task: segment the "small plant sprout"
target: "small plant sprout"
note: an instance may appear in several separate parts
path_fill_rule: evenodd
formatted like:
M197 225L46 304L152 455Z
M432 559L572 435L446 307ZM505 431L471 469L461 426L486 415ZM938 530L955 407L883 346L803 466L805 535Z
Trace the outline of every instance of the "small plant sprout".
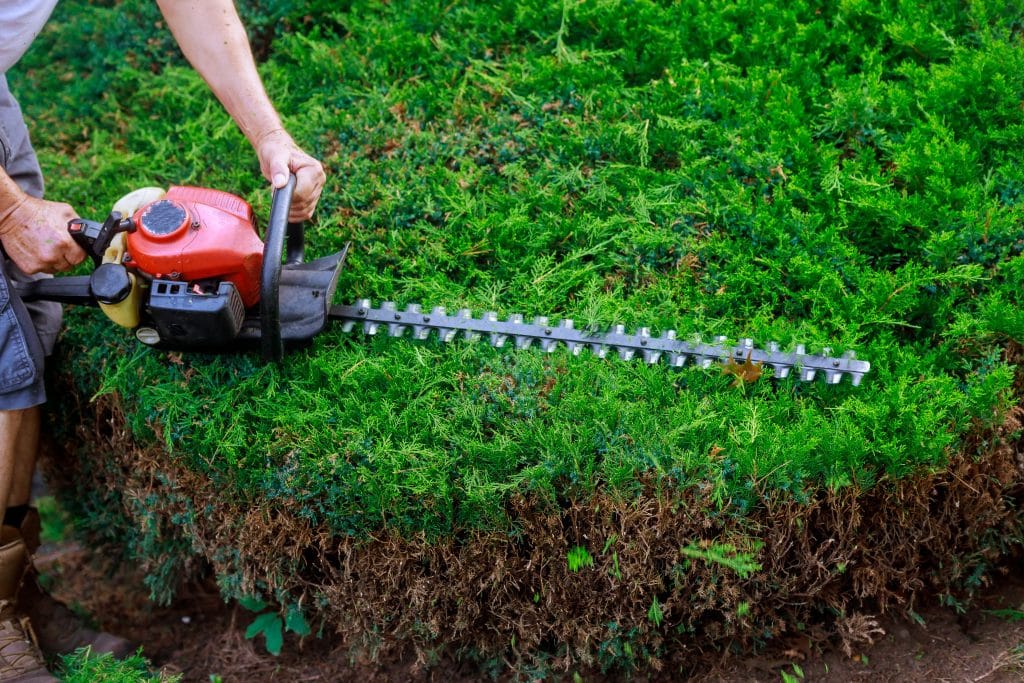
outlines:
M650 622L654 624L655 627L659 627L664 619L664 613L657 596L653 596L651 605L648 610L647 615Z
M804 672L803 672L801 667L797 664L794 663L791 665L792 669L792 673L782 670L780 672L780 676L783 683L797 683L805 678Z
M710 564L716 564L734 571L740 578L745 579L762 568L754 559L756 551L762 546L759 542L753 544L753 552L741 552L733 544L717 543L711 543L705 547L692 543L680 549L681 554L689 558L702 560Z
M595 561L584 546L574 546L567 554L567 560L570 571L574 572L578 572L585 567L593 567Z

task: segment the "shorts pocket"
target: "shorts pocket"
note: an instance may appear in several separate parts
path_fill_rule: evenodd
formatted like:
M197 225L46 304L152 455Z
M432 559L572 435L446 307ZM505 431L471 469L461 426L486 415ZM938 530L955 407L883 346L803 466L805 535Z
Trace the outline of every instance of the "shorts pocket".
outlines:
M0 394L9 393L23 389L35 382L37 375L36 365L30 353L24 329L15 309L15 302L11 302L9 286L6 276L0 275Z

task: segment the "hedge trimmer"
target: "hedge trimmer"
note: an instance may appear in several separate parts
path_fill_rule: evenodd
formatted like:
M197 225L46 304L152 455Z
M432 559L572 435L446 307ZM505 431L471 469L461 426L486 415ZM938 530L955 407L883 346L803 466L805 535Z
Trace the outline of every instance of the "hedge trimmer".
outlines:
M113 322L132 330L139 341L158 348L216 352L259 344L267 360L281 360L285 347L308 342L332 321L340 321L345 332L358 328L371 335L383 330L395 338L410 332L415 339L426 339L435 331L441 341L484 338L494 347L512 346L523 349L536 345L548 353L563 345L574 355L586 348L601 358L613 352L621 358L680 367L690 363L705 367L721 362L739 380L756 378L764 367L771 367L777 379L794 373L804 382L821 375L828 384L837 384L847 374L857 386L871 367L850 351L834 357L829 349L810 355L802 344L785 352L774 342L758 349L751 338L728 345L725 337L678 339L673 329L654 336L646 326L629 333L621 324L604 331L576 328L570 318L552 324L546 316L528 320L517 314L501 320L493 311L476 318L467 308L450 315L444 308L410 304L401 309L389 301L375 308L367 298L345 306L331 304L348 249L305 263L303 225L287 222L295 185L294 176L283 189L274 191L265 243L259 239L252 207L240 197L221 191L194 187L146 188L121 198L103 224L78 218L69 224L69 232L96 264L91 275L62 277L15 285L21 298L99 306Z

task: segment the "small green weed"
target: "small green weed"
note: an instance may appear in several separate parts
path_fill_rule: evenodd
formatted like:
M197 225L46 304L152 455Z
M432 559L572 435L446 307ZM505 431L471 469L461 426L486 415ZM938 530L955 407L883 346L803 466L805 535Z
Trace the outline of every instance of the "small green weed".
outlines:
M162 683L178 683L181 679L181 675L170 675L152 672L148 661L142 654L141 648L136 654L119 661L108 653L96 655L87 646L60 658L57 671L63 683L138 683L144 681L158 681Z
M262 611L268 609L268 604L259 598L251 597L246 597L239 600L240 604L248 610L259 613L246 629L245 638L254 639L263 634L266 649L271 654L276 656L281 653L285 631L289 631L301 636L310 635L311 630L300 608L294 605L287 608L284 619L276 611Z
M651 605L648 610L647 615L650 622L654 624L655 627L659 627L664 619L664 613L657 596L653 596Z
M705 546L691 544L680 549L681 554L692 559L698 559L708 563L713 563L733 571L741 578L746 579L753 573L761 569L761 565L754 560L757 549L761 546L760 541L753 544L754 552L741 552L734 545L716 543Z
M567 552L567 558L568 568L573 572L578 572L584 568L594 567L594 561L592 557L585 547L581 546L575 546Z
M780 670L780 676L783 683L798 683L805 678L804 673L801 667L795 663L791 665L792 672L788 672L784 670Z
M72 518L59 504L54 496L43 496L34 501L39 513L41 526L41 540L45 543L58 543L66 539L71 535L73 528Z

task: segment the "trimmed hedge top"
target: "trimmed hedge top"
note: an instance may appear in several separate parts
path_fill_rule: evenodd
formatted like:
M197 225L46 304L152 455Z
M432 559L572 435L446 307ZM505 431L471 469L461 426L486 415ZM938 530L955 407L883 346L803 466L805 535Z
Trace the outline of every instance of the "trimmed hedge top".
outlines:
M163 440L182 462L240 502L285 506L339 534L363 535L385 527L437 537L472 529L505 528L508 496L526 491L556 502L608 489L629 496L651 472L666 486L699 485L711 507L756 504L761 491L782 489L799 498L818 488L862 487L944 464L971 428L996 422L1010 403L1013 372L1001 354L1007 340L1024 341L1020 299L1024 243L1024 15L1017 2L983 1L965 5L901 2L515 2L241 2L267 86L297 140L324 161L330 176L310 238L310 254L322 254L355 243L338 297L412 302L665 329L855 351L874 366L861 388L769 380L735 388L719 369L682 369L454 344L346 336L335 328L276 368L252 356L178 355L147 350L93 311L70 310L64 344L80 391L121 394L136 435ZM11 79L28 117L53 198L71 202L83 216L103 217L117 197L143 184L197 184L244 194L265 217L270 197L250 149L196 75L182 63L152 2L129 0L100 6L66 2Z

